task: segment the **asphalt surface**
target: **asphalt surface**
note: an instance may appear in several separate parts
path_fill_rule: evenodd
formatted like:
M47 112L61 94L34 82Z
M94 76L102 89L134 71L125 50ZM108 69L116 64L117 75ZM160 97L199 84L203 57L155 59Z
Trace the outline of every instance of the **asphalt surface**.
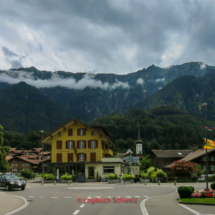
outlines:
M116 184L94 183L76 183L69 185L65 184L57 185L44 185L29 183L25 191L14 190L7 192L0 188L0 195L2 191L11 195L23 196L29 202L29 206L21 211L16 213L16 215L58 215L79 214L77 215L88 214L102 215L125 214L139 215L143 214L141 210L140 204L144 199L148 199L145 204L149 215L154 215L183 214L188 215L195 214L184 208L178 204L179 195L175 192L177 187L172 184L161 184L160 186L156 184ZM200 213L209 214L215 214L215 211L212 206L203 206L185 205ZM197 190L204 189L204 184L194 184ZM102 200L108 202L98 202L94 204L92 202L96 197L98 201ZM132 202L121 202L127 199L131 199ZM114 200L119 201L114 203ZM78 197L80 202L77 201Z

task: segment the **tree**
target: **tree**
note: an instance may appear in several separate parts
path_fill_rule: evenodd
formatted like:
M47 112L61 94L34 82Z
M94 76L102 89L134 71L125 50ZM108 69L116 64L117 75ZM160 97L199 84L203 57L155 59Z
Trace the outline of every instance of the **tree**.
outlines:
M172 171L172 175L175 177L190 177L192 172L196 173L200 170L197 168L197 164L193 162L187 161L189 162L187 162L183 160L177 160L179 161L175 161L170 167L171 171Z
M140 161L141 165L141 169L145 171L151 166L151 160L149 155L147 155L146 158L145 158Z
M8 172L10 169L8 162L6 159L7 154L8 155L10 149L11 148L7 146L3 146L4 139L3 136L3 128L0 124L0 172Z

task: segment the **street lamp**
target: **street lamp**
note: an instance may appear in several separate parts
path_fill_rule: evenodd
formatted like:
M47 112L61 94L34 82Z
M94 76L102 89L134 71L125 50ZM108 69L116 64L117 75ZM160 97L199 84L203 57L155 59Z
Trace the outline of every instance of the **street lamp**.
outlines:
M207 148L206 151L206 188L208 188L208 157ZM202 103L204 104L200 105L205 107L205 128L207 125L206 126L207 114L207 103ZM206 145L207 143L207 127L206 129Z
M43 155L44 149L43 150L44 146L44 145L43 141L42 142L42 178L44 178L44 159L43 161L44 153ZM43 132L45 131L41 130L40 132L42 133L42 140L43 140Z

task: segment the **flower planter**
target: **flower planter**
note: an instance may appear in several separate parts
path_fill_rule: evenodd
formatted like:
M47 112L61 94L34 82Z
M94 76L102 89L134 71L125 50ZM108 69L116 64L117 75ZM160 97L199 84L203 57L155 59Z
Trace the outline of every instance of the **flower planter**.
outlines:
M44 183L54 183L56 181L54 180L44 180Z
M134 179L130 179L128 180L123 180L124 183L134 183Z
M61 183L70 183L68 182L72 183L74 181L70 180L63 180L61 179L56 182Z
M145 180L147 184L148 183L150 182L150 179L144 179L140 178L140 183L145 183Z
M119 181L119 179L108 179L108 183L118 183Z

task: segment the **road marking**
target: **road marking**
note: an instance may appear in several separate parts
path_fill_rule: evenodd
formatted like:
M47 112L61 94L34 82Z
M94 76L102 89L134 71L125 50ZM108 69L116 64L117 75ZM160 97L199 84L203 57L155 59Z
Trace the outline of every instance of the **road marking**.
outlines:
M96 196L94 197L101 198L101 196L100 196Z
M53 198L59 198L57 197L50 197Z
M135 196L133 197L140 198L140 196L139 196Z
M150 198L145 199L140 203L140 207L143 215L149 215L148 211L146 210L145 203L148 199L152 198L153 197L148 197Z
M90 197L86 198L88 199L92 198Z
M142 196L145 197L149 197L147 196Z
M63 197L66 198L72 198L70 197Z
M34 196L27 196L30 198L34 198Z
M111 196L110 196L106 196L104 197L111 198Z
M75 215L79 213L80 210L76 210L73 214L75 214Z
M111 189L115 187L70 187L67 189L94 189L92 190L99 189Z
M27 207L29 205L29 201L28 203L27 199L24 198L19 196L13 195L10 196L15 196L20 198L24 200L24 205L17 209L6 214L4 215L11 215L16 213Z
M120 198L122 196L115 196L116 198Z
M131 198L131 196L130 196L126 196L124 197Z
M181 206L193 213L197 215L200 215L200 213L182 204L178 204Z
M84 204L79 207L83 208L84 206Z

